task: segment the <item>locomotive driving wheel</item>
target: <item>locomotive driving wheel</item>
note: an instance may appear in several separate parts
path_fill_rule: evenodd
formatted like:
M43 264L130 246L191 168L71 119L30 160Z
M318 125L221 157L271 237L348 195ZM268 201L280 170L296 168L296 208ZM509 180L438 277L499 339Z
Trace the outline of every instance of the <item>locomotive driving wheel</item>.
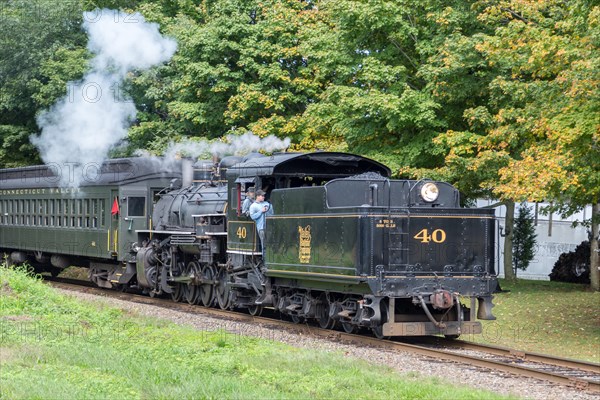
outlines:
M197 304L200 295L200 291L198 286L191 283L187 285L185 292L185 297L186 301L190 304ZM199 265L193 261L188 264L186 272L192 275L196 275L200 269Z
M182 284L178 283L176 283L173 288L173 290L171 294L171 297L174 302L181 302L183 298L185 289L184 289Z
M173 290L171 294L171 297L174 302L181 302L183 298L185 293L185 290L182 283L175 283L173 287ZM178 263L178 269L176 272L180 274L185 270L185 266L182 262Z
M213 283L205 283L200 286L200 296L199 294L201 304L207 307L211 307L214 303L213 290ZM201 278L206 281L210 281L214 280L215 272L212 266L208 265L204 265L201 270Z
M218 304L221 309L228 309L231 304L231 295L230 290L227 284L229 280L229 274L223 269L219 269L221 270L217 273L216 280L215 295Z
M257 316L257 317L261 315L264 309L265 308L261 305L252 305L248 307L248 312L253 316Z

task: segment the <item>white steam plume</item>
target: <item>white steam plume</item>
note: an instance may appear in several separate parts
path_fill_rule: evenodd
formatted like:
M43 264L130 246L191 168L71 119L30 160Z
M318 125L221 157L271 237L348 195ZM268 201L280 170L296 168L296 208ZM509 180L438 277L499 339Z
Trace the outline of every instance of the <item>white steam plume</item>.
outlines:
M91 69L80 82L71 84L67 95L38 117L37 122L41 130L41 136L31 136L32 143L37 146L45 163L52 163L59 166L93 163L100 163L106 159L110 149L127 135L127 130L136 115L135 105L121 93L122 84L128 73L134 70L142 70L167 61L172 57L178 47L175 41L161 36L157 24L147 23L141 13L128 14L118 11L105 9L84 13L83 28L89 35L88 50L95 55L91 62ZM80 174L73 174L62 174L63 179L62 184L78 187Z
M252 152L263 151L261 152L271 153L277 150L285 150L290 146L291 142L290 138L280 139L272 135L262 138L250 132L248 132L240 136L231 134L217 141L211 141L204 139L195 140L189 139L185 139L177 143L173 142L170 143L163 156L159 158L144 150L137 150L136 155L152 159L160 165L163 170L176 170L177 162L183 157L187 157L195 159L211 159L212 154L221 157L231 155L235 155L242 156Z
M165 152L165 159L177 157L179 155L194 157L204 157L208 154L212 154L221 156L230 155L244 155L253 152L261 151L271 153L277 150L283 150L289 147L291 142L290 138L280 139L272 135L262 138L250 132L248 132L240 136L236 135L228 135L221 141L214 142L186 140L176 143L171 143Z

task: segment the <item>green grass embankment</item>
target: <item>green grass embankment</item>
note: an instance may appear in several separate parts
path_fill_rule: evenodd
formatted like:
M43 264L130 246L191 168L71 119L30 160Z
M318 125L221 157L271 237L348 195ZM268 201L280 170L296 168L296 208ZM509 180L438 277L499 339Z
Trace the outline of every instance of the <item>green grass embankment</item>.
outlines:
M232 335L222 331L212 332L200 331L163 321L132 316L125 312L99 303L86 303L61 294L36 279L26 276L23 270L0 269L0 399L58 399L237 398L261 399L294 398L428 399L439 398L464 399L501 398L495 394L456 386L412 373L402 375L390 369L335 354L296 348L273 341Z
M501 288L511 292L495 293L493 313L498 320L483 322L483 335L464 336L460 339L471 340L529 351L596 362L600 362L600 292L592 292L584 285L545 281L519 280L513 283L502 279Z

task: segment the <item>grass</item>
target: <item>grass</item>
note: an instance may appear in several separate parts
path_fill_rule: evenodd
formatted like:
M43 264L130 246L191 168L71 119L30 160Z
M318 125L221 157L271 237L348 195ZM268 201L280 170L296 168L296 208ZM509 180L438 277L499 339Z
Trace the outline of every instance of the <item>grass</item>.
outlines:
M465 336L461 338L529 351L596 362L600 362L600 292L592 292L584 285L545 281L519 280L515 284L502 279L501 288L510 292L495 294L493 312L497 321L483 321L483 335Z
M388 399L422 399L445 398L459 399L502 398L496 394L457 386L415 373L401 374L393 370L336 354L296 348L273 341L234 335L221 331L212 332L195 330L163 321L137 317L99 303L85 303L63 295L26 274L23 269L0 268L0 399L56 399L237 398L281 399L285 398Z

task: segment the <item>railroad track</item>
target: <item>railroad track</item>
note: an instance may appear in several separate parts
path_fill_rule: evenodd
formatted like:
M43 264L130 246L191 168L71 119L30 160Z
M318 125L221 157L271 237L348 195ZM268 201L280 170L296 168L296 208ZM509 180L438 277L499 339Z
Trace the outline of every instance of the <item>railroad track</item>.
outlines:
M544 380L552 383L600 393L600 364L563 358L470 342L432 337L404 340L382 340L368 335L352 334L324 329L308 324L297 324L279 319L274 314L269 317L259 317L240 312L209 308L183 303L176 303L169 299L148 297L138 294L118 292L94 287L88 282L69 279L55 279L48 279L51 285L64 289L105 296L142 304L147 304L193 314L206 315L219 318L263 325L338 341L377 347L393 351L401 351L451 362L455 362L520 376Z

